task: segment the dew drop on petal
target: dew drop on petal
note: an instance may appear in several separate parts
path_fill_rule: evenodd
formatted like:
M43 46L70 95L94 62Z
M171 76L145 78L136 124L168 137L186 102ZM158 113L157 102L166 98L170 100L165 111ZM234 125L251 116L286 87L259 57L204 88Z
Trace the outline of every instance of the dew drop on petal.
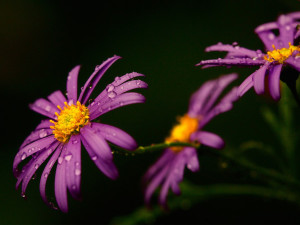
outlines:
M77 144L78 142L76 139L72 141L73 144Z
M64 157L64 158L66 161L70 161L72 158L72 154L69 154Z
M50 112L51 108L48 104L45 108L46 111L49 112Z
M27 156L26 152L25 154L24 152L21 157L21 160L24 160Z
M115 81L119 81L120 79L120 77L116 76L115 79Z
M72 190L76 190L76 185L72 185Z
M124 88L123 84L120 88L122 91Z
M93 156L92 159L94 161L98 159L98 157L97 156Z
M110 92L114 90L114 86L111 84L109 84L106 89L107 92Z
M62 156L61 158L60 156L58 159L58 164L62 164L63 160Z
M81 163L77 162L76 161L75 166L79 166L80 164Z
M81 170L79 169L75 169L75 175L78 176L81 174Z
M117 92L112 91L110 92L108 92L108 97L112 99L113 98L115 98L117 94L115 93Z
M44 178L47 178L49 174L47 173L45 173L44 176Z
M39 165L40 164L35 164L34 168L37 169L38 169Z
M268 37L270 40L274 40L275 39L275 35L273 33L269 33Z
M43 128L39 134L39 137L42 138L47 136L47 133Z
M114 136L116 136L116 133L111 134Z

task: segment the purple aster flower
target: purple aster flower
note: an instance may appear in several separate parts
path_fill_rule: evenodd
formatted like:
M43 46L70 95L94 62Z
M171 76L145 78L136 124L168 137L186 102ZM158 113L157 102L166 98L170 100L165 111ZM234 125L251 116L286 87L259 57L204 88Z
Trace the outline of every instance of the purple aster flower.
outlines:
M135 140L127 133L113 126L100 123L91 122L103 114L120 107L130 104L146 102L144 96L138 93L128 91L138 88L147 88L147 84L140 80L131 79L137 77L144 75L133 72L117 78L110 84L93 100L88 100L96 85L106 71L116 60L120 59L119 55L108 59L98 66L86 82L81 91L78 98L77 91L77 80L80 66L76 66L69 74L67 81L67 98L63 95L61 91L56 91L48 96L48 100L41 98L30 105L31 109L41 114L50 118L42 121L30 135L25 140L15 157L13 164L13 171L17 181L16 188L22 183L22 195L24 195L28 184L38 168L49 158L48 162L41 176L40 185L40 193L44 201L49 205L53 204L48 202L45 191L47 179L55 163L57 162L55 178L55 195L58 206L64 212L68 212L67 189L75 199L80 199L81 167L81 141L96 166L110 179L115 179L119 176L117 169L113 162L113 156L108 141L127 150L134 150L137 146ZM30 158L29 162L24 165L22 169L18 169L18 165L28 158Z
M259 69L246 78L242 84L239 86L237 94L240 96L244 95L252 86L257 94L263 94L265 91L265 77L267 77L270 94L274 100L280 100L280 77L283 66L287 65L299 72L300 70L300 59L299 55L300 49L299 42L295 43L296 39L300 36L300 31L297 30L300 17L300 12L297 12L279 16L276 22L272 22L261 25L256 28L255 31L264 44L268 54L263 54L261 50L255 51L240 47L236 44L230 45L226 45L221 43L206 48L206 52L215 51L224 51L228 54L222 59L203 60L196 65L205 68L215 66L260 66ZM279 30L279 36L275 35L274 30Z
M234 107L232 103L238 99L236 92L238 87L234 88L229 92L218 102L217 101L222 92L231 82L237 78L237 74L230 74L205 83L191 96L188 113L178 119L178 124L174 126L169 137L165 139L167 143L180 142L202 144L213 148L220 149L224 147L224 142L221 137L213 133L201 129L214 117L219 114L227 111ZM199 171L199 163L195 147L168 147L163 153L157 162L149 168L144 177L144 181L147 185L145 189L145 202L149 205L151 197L158 186L161 186L159 201L161 205L166 206L166 200L169 188L176 194L180 194L179 183L183 180L184 168L186 167L193 172Z

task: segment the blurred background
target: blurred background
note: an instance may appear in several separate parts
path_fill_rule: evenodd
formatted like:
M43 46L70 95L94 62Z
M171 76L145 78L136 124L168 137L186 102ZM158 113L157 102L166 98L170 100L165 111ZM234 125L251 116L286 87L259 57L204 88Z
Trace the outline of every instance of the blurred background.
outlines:
M120 178L116 181L111 181L100 172L89 158L86 152L82 152L82 201L76 201L69 196L69 213L65 214L48 208L43 202L39 193L39 178L41 171L37 174L36 179L30 182L27 191L27 200L20 197L20 190L15 190L16 181L12 173L12 164L14 157L23 141L44 117L28 109L28 104L59 89L65 92L67 74L73 67L80 64L79 85L83 85L98 64L115 54L122 57L107 72L93 93L98 93L116 76L135 71L146 75L144 79L149 85L149 90L137 90L146 96L147 100L146 104L132 105L115 110L101 117L102 122L116 126L130 133L143 146L162 142L176 120L176 116L184 114L187 110L189 97L204 82L224 74L236 71L242 74L234 85L240 84L254 69L240 68L213 68L202 70L194 65L200 60L221 57L223 53L204 53L205 47L220 42L231 44L236 41L242 46L252 49L263 49L263 45L254 33L254 28L263 23L273 21L281 14L300 10L300 2L295 0L269 0L233 1L227 0L205 1L99 1L95 4L84 0L79 3L56 1L0 1L0 79L2 127L0 158L0 224L107 224L115 217L126 215L144 204L140 180L147 168L156 160L160 153L147 154L134 156L115 155L115 161L120 173ZM177 223L196 224L231 223L274 223L278 224L300 223L299 207L287 202L251 197L226 197L204 201L189 209L166 213L155 223L172 224ZM216 118L205 128L223 137L229 146L238 146L245 141L254 140L277 144L273 134L265 124L260 113L261 106L277 107L275 103L266 97L256 96L252 89L235 106L233 110ZM247 176L235 169L223 170L218 159L199 154L201 169L197 174L186 171L186 178L200 185L221 182L246 182ZM54 199L53 187L54 173L52 173L47 186L50 199Z

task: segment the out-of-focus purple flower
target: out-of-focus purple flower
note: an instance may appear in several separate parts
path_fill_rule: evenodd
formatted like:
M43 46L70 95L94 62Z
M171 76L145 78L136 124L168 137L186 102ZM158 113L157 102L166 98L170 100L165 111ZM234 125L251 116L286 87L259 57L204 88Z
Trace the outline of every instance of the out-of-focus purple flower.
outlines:
M102 172L109 178L114 179L118 178L118 172L113 162L113 156L108 141L127 150L134 150L137 146L136 142L130 135L116 127L100 123L91 122L103 114L120 107L130 104L146 102L144 96L138 93L128 91L138 88L147 88L147 84L140 80L132 79L144 75L133 72L117 78L110 84L93 100L88 100L96 85L109 67L121 57L114 56L104 61L101 65L96 66L95 70L82 88L78 97L77 92L77 80L80 66L76 66L69 74L67 81L67 98L63 95L61 91L56 91L48 96L48 100L41 98L30 105L31 109L51 119L42 121L30 135L24 141L15 157L13 164L13 171L17 181L16 188L22 183L22 195L24 195L28 184L38 168L50 157L50 158L41 176L40 185L40 192L43 200L49 205L54 205L48 202L45 191L46 183L48 177L55 163L57 162L55 180L55 195L58 206L64 212L68 212L67 189L75 199L80 199L81 171L81 142L84 145L91 159ZM19 170L18 165L28 158L30 156L30 161Z
M222 76L218 79L209 81L205 83L191 96L188 113L178 119L178 124L174 126L169 137L165 139L167 143L180 142L202 144L213 148L220 149L224 147L224 142L221 137L213 133L201 130L214 116L232 109L234 100L235 102L238 98L236 92L238 87L235 87L229 92L219 101L217 101L222 92L231 82L237 78L237 74L229 74L231 75ZM145 202L149 205L151 197L158 186L161 186L159 201L161 205L166 206L166 197L170 188L176 194L180 194L179 183L182 181L185 167L186 167L193 172L199 171L199 162L197 156L196 148L192 147L176 147L167 147L157 162L149 168L144 177L144 181L146 185L145 192Z
M206 48L206 52L215 51L223 51L228 52L224 59L220 59L204 60L197 64L197 66L202 66L202 68L206 68L214 66L259 66L261 67L245 79L238 89L238 95L241 96L245 94L252 86L257 94L263 94L265 91L265 77L267 76L270 94L274 100L280 100L280 75L283 66L287 65L300 72L300 56L299 58L300 47L298 46L299 42L295 43L296 39L300 36L300 31L298 28L300 16L300 12L296 12L285 15L279 16L276 22L272 22L261 25L256 28L255 31L264 44L267 52L267 54L263 54L261 50L255 51L240 47L235 42L231 45L221 43ZM277 30L280 32L277 37L273 30Z

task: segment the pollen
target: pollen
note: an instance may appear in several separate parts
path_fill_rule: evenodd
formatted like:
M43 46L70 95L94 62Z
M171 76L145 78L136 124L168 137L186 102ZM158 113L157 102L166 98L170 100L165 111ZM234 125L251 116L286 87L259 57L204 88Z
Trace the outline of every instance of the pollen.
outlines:
M170 133L170 136L165 139L165 143L181 142L191 143L190 138L191 134L198 130L199 119L197 118L192 118L188 115L186 114L183 116L178 118L178 124L173 127ZM171 151L172 150L175 152L179 152L184 148L180 146L179 147L175 146L177 147L171 147Z
M72 104L70 105L66 102L64 102L65 105L63 109L59 106L57 106L60 111L60 113L55 113L57 117L57 121L50 120L50 122L54 124L54 126L50 126L56 139L61 142L64 143L68 142L71 136L74 135L79 134L81 128L88 124L89 122L89 111L87 107L83 105L78 101L77 101L76 105Z
M277 63L283 64L286 59L292 55L294 51L299 51L300 53L300 46L295 46L290 44L292 43L289 43L289 48L286 48L276 49L274 45L272 45L272 46L274 50L272 51L268 51L266 56L265 54L264 58L265 60L271 62L279 62Z

